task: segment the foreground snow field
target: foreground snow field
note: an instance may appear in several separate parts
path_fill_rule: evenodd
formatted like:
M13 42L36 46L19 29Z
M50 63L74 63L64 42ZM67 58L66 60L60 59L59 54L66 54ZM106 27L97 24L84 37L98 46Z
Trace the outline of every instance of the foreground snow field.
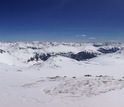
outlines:
M41 42L35 42L27 43L23 42L9 43L5 43L1 42L0 45L0 107L124 107L124 101L123 103L124 95L124 66L123 68L124 62L124 45L119 43L107 43L109 44L101 43L73 43ZM68 52L76 54L83 51L84 53L85 51L94 53L97 57L90 58L90 59L78 61L75 59L70 57ZM36 53L44 55L40 53L50 53L51 57L44 61L43 56L37 57L29 62L28 61L29 59L35 57ZM104 53L100 52L99 49L104 49ZM119 50L115 51L113 47L116 47ZM67 57L61 53L67 54ZM83 57L79 56L78 59Z

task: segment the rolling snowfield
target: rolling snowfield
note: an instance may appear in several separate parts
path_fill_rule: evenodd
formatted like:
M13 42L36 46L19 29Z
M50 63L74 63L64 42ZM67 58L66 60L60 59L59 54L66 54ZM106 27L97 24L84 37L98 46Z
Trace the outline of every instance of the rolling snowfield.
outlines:
M39 42L0 42L0 107L124 107L124 100L123 102L124 96L124 43L75 43L53 42Z

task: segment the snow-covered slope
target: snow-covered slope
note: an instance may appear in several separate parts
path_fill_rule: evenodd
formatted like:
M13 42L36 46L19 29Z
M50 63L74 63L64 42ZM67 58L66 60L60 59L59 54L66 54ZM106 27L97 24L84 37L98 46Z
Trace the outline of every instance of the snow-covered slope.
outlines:
M53 42L41 42L35 41L37 42L0 42L0 107L92 107L105 107L103 106L110 107L124 107L124 103L122 99L124 99L123 95L124 91L124 66L123 68L124 62L124 44L120 43L75 43Z

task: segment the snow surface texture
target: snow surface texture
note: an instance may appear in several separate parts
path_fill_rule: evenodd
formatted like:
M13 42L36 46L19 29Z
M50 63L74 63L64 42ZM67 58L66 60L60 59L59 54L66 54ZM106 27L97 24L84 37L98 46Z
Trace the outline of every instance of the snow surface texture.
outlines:
M95 78L91 77L89 78L77 78L75 77L67 79L69 78L61 78L61 80L60 80L59 76L58 78L52 78L49 80L54 81L60 81L61 83L56 86L52 87L48 87L50 88L44 90L46 94L54 95L59 94L63 94L73 96L89 96L87 97L91 96L98 95L102 93L105 93L112 90L120 89L124 87L124 81L122 80L116 80L110 77L99 77Z
M0 42L0 107L124 107L124 101L123 103L124 95L124 47L124 43L80 43L48 42ZM75 58L70 57L70 53L76 54L81 52L92 53L97 56L86 60L79 61L74 59ZM35 54L44 55L45 56L36 57L36 59L29 61L27 61L37 55ZM50 54L50 57L46 58L46 54ZM82 55L77 58L82 58ZM45 60L40 60L45 58Z

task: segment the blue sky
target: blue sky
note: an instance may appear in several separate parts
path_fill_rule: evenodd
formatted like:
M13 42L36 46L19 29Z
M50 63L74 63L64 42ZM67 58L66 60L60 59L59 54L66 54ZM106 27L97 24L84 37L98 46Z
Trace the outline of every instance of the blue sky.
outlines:
M122 0L1 0L0 3L0 40L8 41L8 40L12 41L15 40L19 41L23 40L27 41L34 40L78 40L93 39L93 38L97 40L117 40L115 39L123 40L124 38L124 1ZM84 35L86 36L81 36Z

